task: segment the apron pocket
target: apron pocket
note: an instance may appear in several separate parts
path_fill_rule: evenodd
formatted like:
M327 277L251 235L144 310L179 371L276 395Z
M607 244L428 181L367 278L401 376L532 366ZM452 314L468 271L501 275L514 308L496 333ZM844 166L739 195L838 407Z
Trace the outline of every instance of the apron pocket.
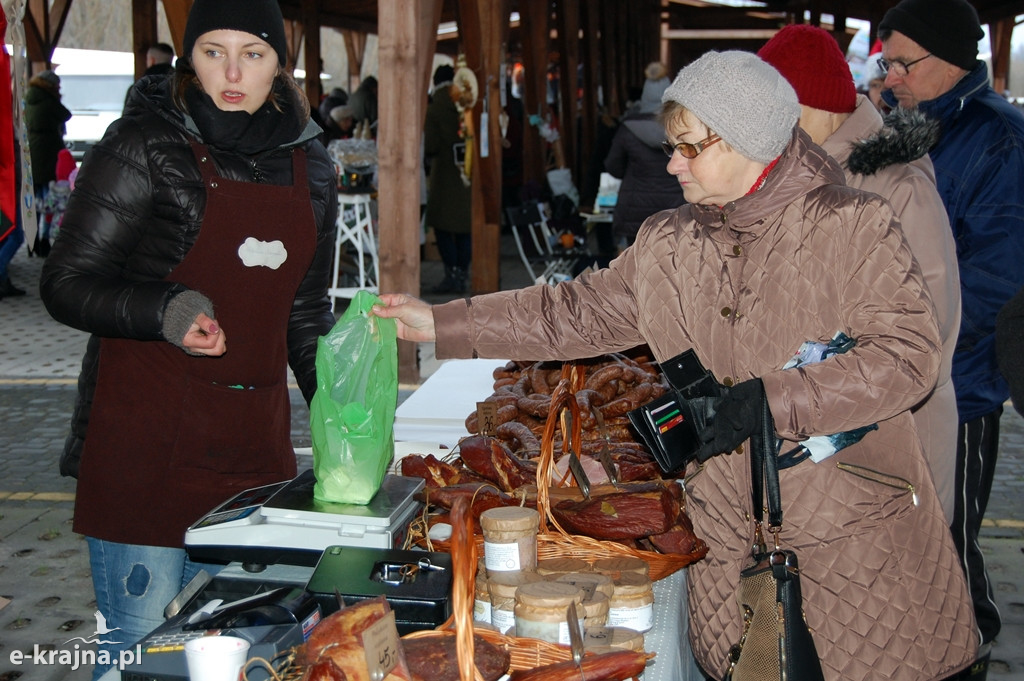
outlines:
M280 474L289 470L286 458L293 456L290 439L290 407L286 387L283 383L275 386L250 388L221 385L193 377L187 377L175 442L170 455L171 468L178 472L237 474Z

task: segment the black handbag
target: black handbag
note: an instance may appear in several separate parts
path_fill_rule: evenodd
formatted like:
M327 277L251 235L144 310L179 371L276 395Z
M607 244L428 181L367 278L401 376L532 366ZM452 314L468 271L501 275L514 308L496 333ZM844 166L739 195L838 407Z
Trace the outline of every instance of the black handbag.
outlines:
M757 538L752 549L753 564L742 570L737 598L743 614L744 626L742 637L730 650L726 681L824 681L819 657L812 637L804 618L797 556L793 551L780 548L778 539L782 524L782 512L777 458L778 450L771 413L765 400L757 430L751 438L752 501ZM765 490L768 504L768 530L772 534L774 547L770 550L765 543L762 525Z

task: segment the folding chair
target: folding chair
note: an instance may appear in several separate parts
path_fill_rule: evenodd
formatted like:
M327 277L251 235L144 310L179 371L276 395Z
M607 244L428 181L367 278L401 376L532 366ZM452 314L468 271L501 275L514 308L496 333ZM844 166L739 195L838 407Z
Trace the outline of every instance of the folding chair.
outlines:
M583 252L575 245L567 250L562 244L559 236L551 231L544 215L544 205L535 200L507 208L508 219L519 254L530 276L538 283L547 283L553 285L573 278L574 267Z

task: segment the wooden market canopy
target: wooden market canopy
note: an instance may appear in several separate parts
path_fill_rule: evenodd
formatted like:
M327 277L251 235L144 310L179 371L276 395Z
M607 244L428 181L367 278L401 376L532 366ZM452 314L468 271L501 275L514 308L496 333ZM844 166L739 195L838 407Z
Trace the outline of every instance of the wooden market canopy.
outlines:
M381 290L418 292L420 283L419 236L419 153L433 54L464 54L480 85L480 96L474 112L477 131L482 111L500 112L504 65L514 59L525 66L524 111L551 115L560 133L560 155L576 182L587 172L587 151L593 144L599 107L597 93L604 92L603 106L612 116L621 113L629 87L642 85L644 64L659 59L677 68L710 49L757 49L783 25L805 21L828 28L845 49L855 32L845 26L848 17L870 21L872 35L883 14L898 0L765 0L754 7L734 7L703 0L280 0L289 39L288 65L295 65L301 48L305 64L320 64L320 27L344 33L351 78L359 76L367 34L379 35L379 193L389 198L379 204ZM502 178L500 145L491 143L488 156L473 163L473 269L472 291L485 292L499 289L499 240ZM73 0L28 0L25 22L29 59L41 69L48 66ZM995 89L1005 88L1010 62L1010 39L1017 13L1024 14L1024 0L972 0L983 23L990 24ZM158 0L131 0L137 73L144 71L144 49L157 41ZM523 181L542 183L552 154L535 125L523 125ZM178 54L191 0L161 0ZM405 381L419 380L414 347L401 347L399 376ZM574 105L547 109L548 75L557 75L559 100ZM489 140L502 140L499 115L487 117ZM306 93L314 103L322 96L319 79L306 79ZM457 25L453 38L438 40L438 27L443 21ZM519 13L518 24L510 25L511 12Z

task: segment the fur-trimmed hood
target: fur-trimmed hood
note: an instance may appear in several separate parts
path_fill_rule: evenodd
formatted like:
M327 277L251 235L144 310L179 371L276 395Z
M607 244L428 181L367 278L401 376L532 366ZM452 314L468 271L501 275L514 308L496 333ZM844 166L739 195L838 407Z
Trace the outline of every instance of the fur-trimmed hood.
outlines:
M909 163L927 154L939 139L940 123L915 109L906 109L897 107L883 118L883 127L871 137L854 142L846 166L854 174L871 175L888 166L899 163Z

